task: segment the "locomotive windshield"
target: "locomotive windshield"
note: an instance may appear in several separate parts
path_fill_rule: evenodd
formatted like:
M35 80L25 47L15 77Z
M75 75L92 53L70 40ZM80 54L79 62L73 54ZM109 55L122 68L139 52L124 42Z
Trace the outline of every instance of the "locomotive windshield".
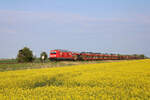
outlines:
M51 52L51 54L56 54L56 52Z

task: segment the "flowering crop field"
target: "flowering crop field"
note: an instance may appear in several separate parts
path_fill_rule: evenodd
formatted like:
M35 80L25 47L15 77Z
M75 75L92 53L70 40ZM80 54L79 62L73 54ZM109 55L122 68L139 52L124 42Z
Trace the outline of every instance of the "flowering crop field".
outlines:
M150 99L150 62L149 58L144 60L135 60L115 62L95 64L90 64L78 65L62 67L52 68L34 69L22 70L12 71L0 72L0 100L146 100Z

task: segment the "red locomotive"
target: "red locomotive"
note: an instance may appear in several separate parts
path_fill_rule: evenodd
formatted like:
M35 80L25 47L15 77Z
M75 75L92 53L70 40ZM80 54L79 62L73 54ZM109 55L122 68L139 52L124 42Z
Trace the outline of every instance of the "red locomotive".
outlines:
M78 53L74 53L70 51L64 50L51 50L50 53L50 59L53 60L77 60L78 59L78 55L81 55Z
M95 53L89 52L80 52L82 53L73 52L65 50L61 50L60 49L56 50L51 50L50 53L50 60L75 60L73 61L80 60L85 60L83 61L92 60L122 60L135 59L139 59L141 58L131 55L124 55L108 54Z

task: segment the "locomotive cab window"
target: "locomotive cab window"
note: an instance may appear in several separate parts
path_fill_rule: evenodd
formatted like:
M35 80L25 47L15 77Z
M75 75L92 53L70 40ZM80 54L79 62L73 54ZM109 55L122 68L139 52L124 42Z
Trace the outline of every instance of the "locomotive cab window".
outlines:
M56 54L56 52L51 52L51 54Z

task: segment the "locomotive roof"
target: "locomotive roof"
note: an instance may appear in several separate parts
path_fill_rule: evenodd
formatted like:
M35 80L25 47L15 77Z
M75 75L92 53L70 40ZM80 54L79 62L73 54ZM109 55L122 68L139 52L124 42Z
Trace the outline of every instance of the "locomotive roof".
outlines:
M72 51L60 49L56 49L54 50L58 50L62 52L70 52Z

